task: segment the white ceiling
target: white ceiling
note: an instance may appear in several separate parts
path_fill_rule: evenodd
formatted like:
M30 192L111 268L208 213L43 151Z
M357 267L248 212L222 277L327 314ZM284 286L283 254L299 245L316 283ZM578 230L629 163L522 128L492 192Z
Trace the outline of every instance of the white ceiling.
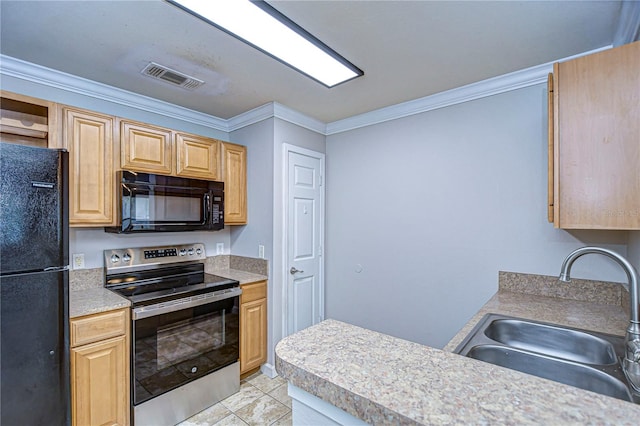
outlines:
M273 6L363 70L364 76L330 89L304 76L225 33L162 1L21 1L1 0L0 5L0 50L3 54L226 119L273 101L327 123L584 52L613 44L622 7L619 1L268 1ZM139 73L151 60L205 81L204 85L192 92L144 76Z

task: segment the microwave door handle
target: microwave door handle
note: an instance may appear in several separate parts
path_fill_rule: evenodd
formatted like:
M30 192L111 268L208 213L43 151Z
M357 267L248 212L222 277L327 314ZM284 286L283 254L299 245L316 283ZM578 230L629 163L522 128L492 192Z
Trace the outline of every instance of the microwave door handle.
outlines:
M208 192L204 194L203 201L203 220L202 225L207 224L209 221L210 209L210 195Z

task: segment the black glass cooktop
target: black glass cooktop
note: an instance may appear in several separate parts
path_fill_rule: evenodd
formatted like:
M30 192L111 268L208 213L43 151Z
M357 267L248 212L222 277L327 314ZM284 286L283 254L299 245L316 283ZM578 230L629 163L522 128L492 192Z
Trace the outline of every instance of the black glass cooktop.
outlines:
M105 287L129 299L136 306L152 304L225 289L240 286L238 281L211 274L204 273L204 266L200 263L188 265L139 271L135 271L110 275L106 277Z

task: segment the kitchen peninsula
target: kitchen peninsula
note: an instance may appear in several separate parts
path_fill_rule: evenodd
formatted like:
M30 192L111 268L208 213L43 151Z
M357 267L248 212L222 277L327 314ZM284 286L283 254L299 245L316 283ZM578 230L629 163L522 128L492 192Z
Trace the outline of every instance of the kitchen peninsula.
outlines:
M354 417L370 424L448 424L452 423L481 424L635 424L640 413L640 406L467 358L451 353L484 314L492 312L622 335L628 322L622 294L615 291L617 286L585 281L573 284L578 290L572 295L548 285L551 279L501 273L500 289L447 345L443 351L333 320L327 320L284 339L276 346L276 369L289 382L294 404L294 422L296 422L296 403L303 416L313 409L318 416L327 415L323 408L329 407L329 417L338 423Z

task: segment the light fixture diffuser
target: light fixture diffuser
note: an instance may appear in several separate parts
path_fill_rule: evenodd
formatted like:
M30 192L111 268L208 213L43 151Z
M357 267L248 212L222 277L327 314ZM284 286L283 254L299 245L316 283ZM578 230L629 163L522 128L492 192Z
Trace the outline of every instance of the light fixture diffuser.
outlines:
M361 70L303 29L264 1L234 0L166 0L169 2L221 29L330 88L364 74Z

